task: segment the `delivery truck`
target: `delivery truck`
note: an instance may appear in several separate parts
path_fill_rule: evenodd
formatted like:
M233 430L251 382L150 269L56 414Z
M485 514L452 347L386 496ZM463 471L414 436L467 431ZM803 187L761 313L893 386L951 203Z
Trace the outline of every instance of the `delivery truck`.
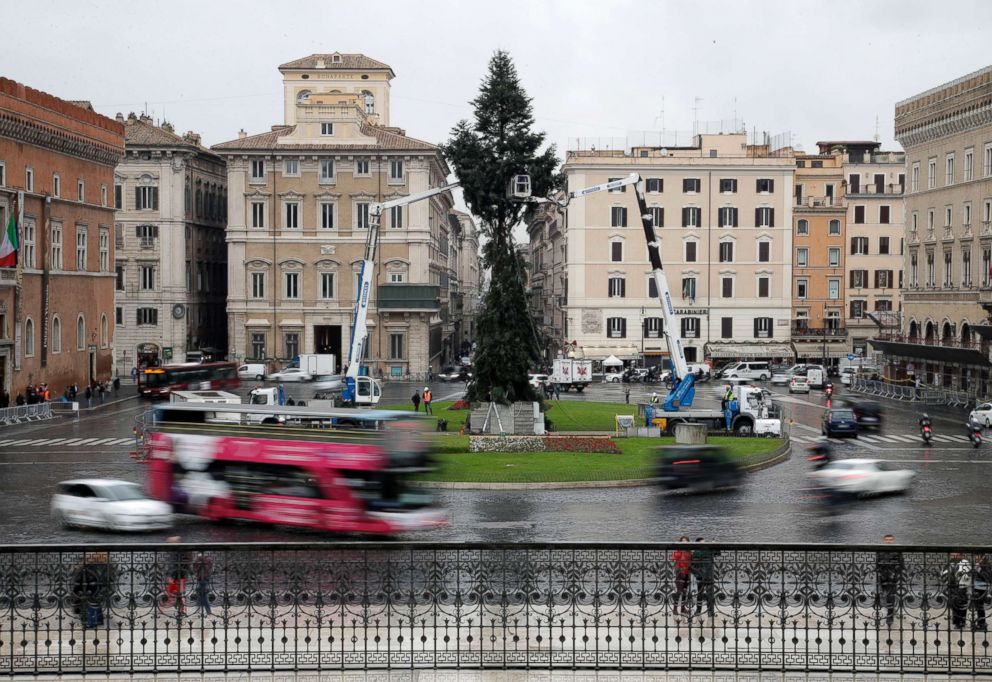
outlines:
M592 372L592 360L578 360L567 358L558 358L554 360L551 378L552 383L557 384L562 391L573 389L580 393L591 382Z

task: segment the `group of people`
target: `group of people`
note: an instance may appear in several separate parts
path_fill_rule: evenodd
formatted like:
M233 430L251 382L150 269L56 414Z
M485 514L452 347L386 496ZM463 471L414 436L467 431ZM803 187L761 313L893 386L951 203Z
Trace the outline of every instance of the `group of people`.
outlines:
M421 395L420 391L416 390L411 399L415 411L419 412L421 402L423 403L425 414L433 414L432 409L433 395L429 386L425 386Z
M77 383L73 383L65 388L61 396L55 397L56 402L76 402L81 395L84 399L87 408L92 406L94 398L98 399L100 403L104 403L111 392L115 395L120 391L120 380L116 377L112 380L94 381L81 392ZM19 392L12 401L10 396L5 390L0 393L0 409L15 406L29 405L52 402L54 394L47 383L41 383L27 386L23 392Z

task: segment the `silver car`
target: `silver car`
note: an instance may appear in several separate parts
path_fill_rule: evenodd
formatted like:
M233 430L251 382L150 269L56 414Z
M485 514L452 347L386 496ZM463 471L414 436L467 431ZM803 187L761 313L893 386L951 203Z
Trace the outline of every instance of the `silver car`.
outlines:
M81 479L62 482L52 500L51 510L54 518L64 527L85 526L115 531L131 531L165 529L171 527L173 520L171 506L163 502L150 499L139 485L128 481L108 479Z

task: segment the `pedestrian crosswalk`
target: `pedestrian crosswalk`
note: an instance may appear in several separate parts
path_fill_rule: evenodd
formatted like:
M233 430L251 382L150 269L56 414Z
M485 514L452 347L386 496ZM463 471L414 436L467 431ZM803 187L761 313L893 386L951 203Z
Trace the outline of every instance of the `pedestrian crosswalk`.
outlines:
M901 434L859 434L858 440L873 445L887 444L894 445L910 444L922 446L923 442L920 437ZM936 434L931 437L938 443L969 443L969 436L959 434ZM818 434L808 433L810 434L792 434L791 440L799 442L817 442L826 438ZM853 440L846 438L831 438L826 439L832 442L847 442Z
M119 438L114 436L113 438L29 438L0 440L0 449L20 447L39 447L43 448L62 447L83 447L132 445L135 441L134 437Z

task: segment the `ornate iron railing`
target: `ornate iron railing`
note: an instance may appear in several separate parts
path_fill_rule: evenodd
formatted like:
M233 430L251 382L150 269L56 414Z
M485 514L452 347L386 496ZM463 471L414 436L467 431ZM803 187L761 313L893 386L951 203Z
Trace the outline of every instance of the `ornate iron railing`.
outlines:
M985 619L988 596L986 550L937 548L687 544L669 545L477 545L350 543L278 545L260 544L198 545L0 546L0 673L126 672L409 668L538 668L795 670L972 673L992 673Z

